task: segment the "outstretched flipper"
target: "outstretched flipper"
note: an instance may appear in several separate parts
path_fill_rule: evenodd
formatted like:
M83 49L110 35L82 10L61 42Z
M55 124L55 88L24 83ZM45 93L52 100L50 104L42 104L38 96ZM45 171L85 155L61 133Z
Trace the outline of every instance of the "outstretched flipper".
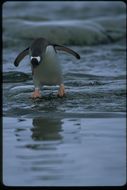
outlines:
M65 51L68 53L72 54L74 56L78 59L80 59L80 55L71 49L64 46L58 45L57 44L53 44L53 45L56 50L60 50Z
M29 46L28 48L21 52L16 58L14 62L14 65L17 67L21 61L25 56L29 54Z

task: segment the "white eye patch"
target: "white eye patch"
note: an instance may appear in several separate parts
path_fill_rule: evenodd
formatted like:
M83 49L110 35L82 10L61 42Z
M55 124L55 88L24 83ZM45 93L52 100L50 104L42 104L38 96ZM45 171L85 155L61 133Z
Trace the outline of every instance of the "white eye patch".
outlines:
M32 57L30 58L32 61L33 57L35 60L36 58L39 63L41 59L40 56L34 57L30 56Z

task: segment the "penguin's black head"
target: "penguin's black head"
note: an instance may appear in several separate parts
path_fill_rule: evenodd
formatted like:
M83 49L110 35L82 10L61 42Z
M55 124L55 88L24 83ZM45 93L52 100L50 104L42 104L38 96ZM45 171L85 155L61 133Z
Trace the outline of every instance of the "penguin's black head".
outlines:
M41 58L42 57L38 56L32 57L31 55L31 63L33 67L34 68L35 68L40 64Z

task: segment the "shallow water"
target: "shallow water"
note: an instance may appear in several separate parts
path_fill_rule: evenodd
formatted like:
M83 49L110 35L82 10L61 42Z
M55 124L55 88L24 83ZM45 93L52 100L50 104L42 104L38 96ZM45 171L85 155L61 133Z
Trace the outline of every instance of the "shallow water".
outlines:
M7 2L3 4L3 182L5 185L48 186L68 186L118 185L123 185L126 180L126 175L125 171L126 163L126 156L125 151L126 147L125 123L126 101L126 43L125 45L126 21L125 4L122 2L92 2L92 7L90 2L49 2ZM73 49L79 53L81 57L78 61L70 55L60 52L58 55L61 61L66 92L66 96L62 98L57 97L58 86L43 86L41 99L34 100L30 98L34 87L33 84L31 71L28 56L24 59L18 68L14 67L13 62L18 53L27 47L35 37L35 33L37 37L46 37L53 41L67 46Z
M14 185L51 186L72 186L111 185L121 185L125 183L126 148L125 135L125 119L123 114L123 118L97 118L98 114L90 115L96 118L91 118L86 113L86 118L79 118L78 115L74 118L57 118L57 116L52 119L45 117L29 119L10 118L4 117L4 152L4 161L3 169L4 183L8 185Z

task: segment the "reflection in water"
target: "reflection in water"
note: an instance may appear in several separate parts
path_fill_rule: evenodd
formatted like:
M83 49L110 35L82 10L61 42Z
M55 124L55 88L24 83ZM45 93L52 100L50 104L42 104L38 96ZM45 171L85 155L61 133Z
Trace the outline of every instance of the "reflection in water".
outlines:
M98 117L80 118L72 117L74 118L61 118L63 119L48 116L44 118L39 118L20 120L13 118L9 119L5 117L4 122L4 151L3 160L4 182L8 185L12 185L49 186L79 186L83 185L88 186L95 185L119 185L124 184L126 176L125 168L126 164L125 147L126 149L125 142L126 136L125 134L126 122L125 118L102 118Z
M62 139L62 137L60 133L63 130L61 129L62 121L60 119L56 119L55 117L55 119L45 118L34 118L33 121L33 128L31 129L32 133L32 139L37 140L58 140Z

